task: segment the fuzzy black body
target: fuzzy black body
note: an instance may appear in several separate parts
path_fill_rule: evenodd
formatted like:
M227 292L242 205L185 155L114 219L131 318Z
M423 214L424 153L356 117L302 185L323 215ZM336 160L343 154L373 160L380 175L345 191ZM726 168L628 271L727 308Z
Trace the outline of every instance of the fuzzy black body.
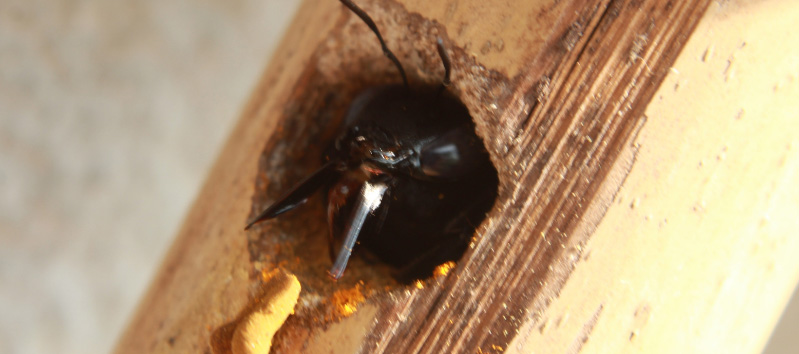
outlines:
M329 188L334 195L338 184L357 185L359 179L384 179L389 187L380 206L366 221L358 239L360 246L381 260L399 269L404 277L418 277L430 272L437 265L449 260L455 260L463 253L475 228L481 221L495 198L497 175L479 138L475 135L474 126L466 108L459 101L436 88L410 91L401 85L376 87L363 93L353 102L344 123L344 130L326 156L326 160L346 161L348 171L366 171L352 176L346 174ZM328 201L332 239L340 242L340 234L348 220L356 195L350 194L342 197L347 201L340 206L330 202L343 195L331 196Z
M341 278L354 248L363 248L380 260L396 268L398 280L413 280L429 275L436 266L446 261L458 259L463 254L476 227L482 220L495 199L498 184L497 173L482 142L475 134L475 127L465 106L445 90L450 83L451 61L441 38L437 40L437 49L445 70L444 78L440 86L412 90L398 58L388 49L373 20L350 0L339 1L363 20L376 36L385 54L395 65L403 80L403 85L387 85L368 89L354 100L344 120L340 134L324 155L322 166L247 224L246 229L259 222L273 218L302 204L317 190L326 189L331 258L334 262L328 274L334 279Z

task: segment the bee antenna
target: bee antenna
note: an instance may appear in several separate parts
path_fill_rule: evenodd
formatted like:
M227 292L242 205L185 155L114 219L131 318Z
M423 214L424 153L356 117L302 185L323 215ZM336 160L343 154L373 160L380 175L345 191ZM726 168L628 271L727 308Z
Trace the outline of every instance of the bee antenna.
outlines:
M385 56L389 58L392 61L399 71L402 77L405 87L409 89L409 84L404 70L396 56L389 50L376 25L369 15L350 0L340 0L341 3L347 7L361 19L376 35L380 43Z

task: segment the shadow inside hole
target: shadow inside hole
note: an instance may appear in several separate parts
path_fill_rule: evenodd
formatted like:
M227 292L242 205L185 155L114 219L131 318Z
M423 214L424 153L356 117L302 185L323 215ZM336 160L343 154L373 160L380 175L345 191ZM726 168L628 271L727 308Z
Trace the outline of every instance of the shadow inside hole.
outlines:
M250 217L257 215L322 165L324 152L338 134L342 120L352 100L364 89L385 83L393 77L387 73L367 75L353 75L347 82L328 82L316 69L316 65L311 64L299 81L283 109L282 116L274 133L267 142L259 161L259 169ZM301 281L304 294L314 294L326 298L339 289L351 287L367 281L369 288L379 289L396 285L388 267L368 261L357 255L353 257L343 277L336 282L326 276L332 263L330 258L326 207L323 202L328 189L323 187L304 204L275 218L257 224L248 235L250 257L256 272L266 272L276 268L282 268L296 275Z
M369 88L401 82L396 70L387 59L371 48L373 36L359 20L353 19L338 33L331 33L329 40L320 45L306 67L285 104L275 132L267 142L259 161L259 170L250 218L255 216L322 165L322 153L340 132L340 125L351 103L360 93ZM386 250L370 252L364 247L357 247L341 279L336 283L326 276L332 262L330 258L326 207L324 203L325 188L308 200L306 204L276 218L259 224L248 234L251 260L256 273L280 267L297 275L303 285L303 294L313 294L325 299L338 290L364 284L367 289L388 290L400 284L429 276L435 266L447 261L460 259L467 248L476 228L494 203L498 183L496 169L488 165L488 171L472 178L481 182L448 189L446 194L452 194L479 195L480 205L470 207L465 218L461 214L462 231L444 242L443 250L437 243L423 247L402 247L402 242L389 244L385 247L403 253L437 252L440 257L432 257L408 270L401 269L415 258L412 254L401 261L384 262ZM435 37L446 37L444 28L417 15L409 16L401 6L392 4L396 9L375 8L369 11L373 16L382 11L403 13L396 22L381 22L382 31L395 39L403 38L403 42L390 45L407 69L413 91L419 87L418 83L440 80L443 76L443 68L434 45ZM415 241L413 235L391 234L391 239ZM455 64L467 62L462 51L452 57ZM397 193L411 194L420 192L409 189ZM350 40L349 36L370 41ZM430 227L444 229L441 225Z
M323 151L329 151L331 141L341 136L348 126L339 127L352 101L358 102L365 86L367 95L382 92L369 98L360 113L393 122L404 119L415 122L411 124L391 124L383 126L405 129L399 136L415 136L417 132L431 132L424 125L436 126L431 130L444 132L422 146L430 146L437 142L463 146L479 146L482 152L460 157L460 164L469 165L469 173L455 178L438 178L410 175L405 171L384 173L389 188L381 207L373 211L363 226L345 275L340 281L346 284L366 281L381 288L394 283L387 278L406 284L431 276L436 267L446 262L459 260L465 252L477 225L481 223L496 198L498 182L497 171L491 163L482 141L474 132L474 125L466 107L452 94L438 94L438 87L411 88L426 94L409 95L404 87L358 80L364 84L345 87L309 87L295 92L303 92L286 106L285 118L268 144L259 163L265 181L258 186L272 185L263 194L255 196L251 216L258 214L322 164ZM314 289L330 289L331 281L325 277L333 259L328 256L338 252L341 240L326 236L330 229L341 230L345 228L356 196L350 197L341 209L341 217L327 225L324 198L342 176L331 180L306 205L264 223L256 238L251 239L251 257L256 264L270 268L281 267L301 276ZM430 101L437 108L428 120L412 118L430 110ZM381 131L364 130L364 137L368 140ZM346 138L344 145L356 144Z

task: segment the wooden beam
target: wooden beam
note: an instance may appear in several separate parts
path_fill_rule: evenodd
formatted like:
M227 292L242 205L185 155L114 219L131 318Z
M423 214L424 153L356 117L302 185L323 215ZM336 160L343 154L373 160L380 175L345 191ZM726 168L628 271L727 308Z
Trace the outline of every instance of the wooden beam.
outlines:
M359 0L359 4L372 16L414 82L436 82L442 73L433 41L440 36L451 51L454 69L452 91L465 102L500 174L499 198L463 258L448 272L410 286L395 283L385 268L356 257L339 283L326 279L328 263L323 207L312 199L303 210L243 232L244 222L318 165L321 151L334 135L347 104L362 88L400 80L367 28L335 0L306 0L254 94L171 249L160 272L117 348L117 352L226 352L234 329L264 298L275 270L293 273L302 285L298 306L273 339L273 352L558 352L639 350L672 352L685 350L744 351L761 349L799 275L798 242L789 234L797 229L797 121L791 109L797 88L795 67L775 54L777 49L796 55L799 41L776 42L793 35L790 30L799 8L778 1L713 3L705 16L709 0L483 1Z

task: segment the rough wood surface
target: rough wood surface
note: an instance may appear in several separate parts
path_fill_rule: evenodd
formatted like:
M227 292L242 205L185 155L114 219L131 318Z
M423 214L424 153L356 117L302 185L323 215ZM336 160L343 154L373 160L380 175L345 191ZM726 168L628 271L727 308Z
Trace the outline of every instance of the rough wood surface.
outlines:
M353 96L367 86L399 80L365 26L334 1L310 0L305 3L208 180L151 289L118 347L119 352L166 351L210 351L213 335L233 323L261 291L266 274L277 267L297 275L302 286L299 305L274 338L273 352L577 352L589 345L606 351L698 349L706 344L732 349L760 349L798 273L775 271L767 284L753 282L761 273L757 263L741 254L752 251L761 262L786 247L796 252L797 243L785 237L786 210L797 212L795 193L789 181L797 172L795 116L775 114L788 129L775 130L754 119L745 129L721 113L728 107L744 122L751 112L772 114L757 107L733 109L728 101L707 94L697 101L704 87L692 80L718 68L727 81L736 70L737 48L694 44L685 65L693 69L675 78L674 62L705 11L709 1L476 1L361 1L407 68L412 82L435 82L441 75L433 42L440 35L452 52L454 67L452 91L466 103L499 171L501 180L498 200L461 261L449 271L409 287L392 282L386 270L355 258L340 282L332 283L324 276L328 264L321 205L312 200L304 210L246 232L241 230L246 219L319 164L318 156ZM719 327L720 320L732 318L762 324L749 341L738 326ZM768 212L778 215L778 239L758 239L755 228L775 222ZM770 315L731 317L737 305L757 305ZM777 160L762 159L765 150L748 151L747 144L771 143ZM714 16L731 16L738 3L712 6ZM782 303L765 307L767 293L756 286L777 290ZM796 91L796 72L777 83ZM798 268L782 252L773 262ZM744 135L754 128L770 131L772 135ZM690 64L698 55L706 67ZM772 2L762 2L756 8L775 7ZM739 291L752 297L741 303ZM735 338L743 347L723 342Z

